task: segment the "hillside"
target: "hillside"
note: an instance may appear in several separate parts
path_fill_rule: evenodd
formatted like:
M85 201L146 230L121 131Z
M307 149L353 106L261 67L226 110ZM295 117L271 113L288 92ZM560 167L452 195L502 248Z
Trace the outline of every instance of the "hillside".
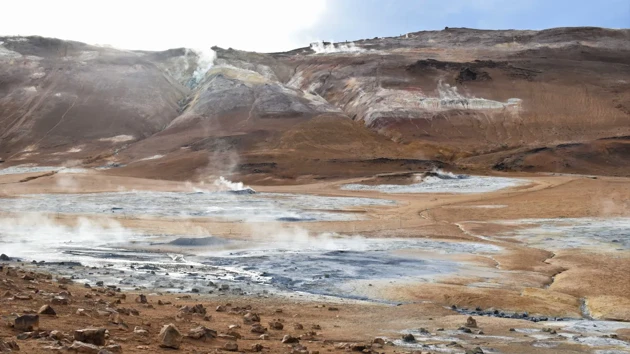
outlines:
M319 43L284 53L261 54L213 47L216 58L182 48L161 52L127 51L41 37L0 37L0 158L5 166L25 164L113 167L107 173L179 180L200 179L219 174L239 174L260 183L369 175L374 173L425 169L435 165L474 170L535 171L628 175L630 162L630 31L595 28L559 28L540 31L495 31L449 28L442 31L414 32L402 36L333 44Z

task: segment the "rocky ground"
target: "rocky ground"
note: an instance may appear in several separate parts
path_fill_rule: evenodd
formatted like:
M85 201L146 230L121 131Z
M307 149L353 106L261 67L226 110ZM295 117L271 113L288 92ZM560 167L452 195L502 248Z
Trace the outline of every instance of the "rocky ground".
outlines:
M340 187L353 182L373 186L384 179L405 183L404 177L346 180L301 186L254 186L257 191L322 195L390 198L398 203L394 206L375 206L364 209L361 220L300 222L299 227L312 233L331 232L356 240L357 233L369 240L419 240L421 245L393 251L395 255L430 262L460 264L455 273L425 278L377 278L340 280L337 296L325 296L262 284L219 278L195 264L205 281L185 283L181 290L155 290L146 284L165 276L177 281L192 271L181 268L138 268L138 262L107 264L91 268L75 263L61 264L3 257L0 315L8 325L0 328L0 338L9 350L14 340L24 353L63 350L93 352L103 349L115 352L118 344L125 353L174 350L160 347L163 326L173 324L178 330L169 329L169 338L183 336L179 351L197 353L233 350L230 343L235 342L239 351L290 352L328 352L361 351L385 353L441 352L502 353L622 353L630 350L630 315L627 291L629 258L623 234L627 232L627 180L623 178L520 174L527 184L493 192L464 194L382 194L376 191L345 190ZM158 230L163 236L187 234L190 240L210 235L227 240L259 242L252 235L263 231L270 223L247 223L209 218L159 218L97 214L87 215L91 220L115 220L129 230ZM191 187L180 183L109 176L96 173L72 174L74 192L112 192L123 186L160 191L188 191ZM24 175L0 175L0 193L6 198L27 198L30 193L63 192L65 176L54 174L22 182ZM133 242L117 252L179 252L195 260L194 254L204 254L204 248ZM74 332L89 328L108 330L99 332L98 349L73 343L77 341L94 341ZM20 324L42 309L51 305L56 315L39 314L39 329L20 328ZM58 214L45 221L72 226L78 215ZM295 232L296 224L274 225L274 232ZM19 220L17 213L2 212L3 220ZM286 334L299 339L299 343L281 343ZM132 280L114 281L118 269ZM261 328L250 323L254 313L260 317ZM148 302L135 301L142 293ZM109 262L119 262L115 252ZM146 253L135 261L146 262ZM361 301L346 294L361 295ZM312 266L302 262L305 272ZM103 249L99 241L92 248Z

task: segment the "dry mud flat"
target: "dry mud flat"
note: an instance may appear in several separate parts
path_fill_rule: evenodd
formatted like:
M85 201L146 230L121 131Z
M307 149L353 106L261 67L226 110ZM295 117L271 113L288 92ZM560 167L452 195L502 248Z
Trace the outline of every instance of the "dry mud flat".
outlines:
M14 258L4 262L2 289L7 290L0 311L5 321L14 324L15 316L35 311L48 302L56 309L57 317L40 317L42 331L60 330L66 333L56 345L46 332L16 342L28 352L45 352L71 344L72 331L90 325L109 329L109 342L121 344L124 353L161 350L156 339L163 324L174 323L184 335L199 324L225 335L230 325L240 324L238 350L249 351L259 340L267 352L303 352L280 341L284 335L305 335L299 343L312 351L372 350L376 352L464 352L478 347L485 353L621 353L629 351L630 320L628 233L628 179L579 176L474 177L439 174L419 176L394 184L380 183L381 178L299 186L255 187L257 194L221 192L178 183L106 177L117 182L107 187L97 172L46 175L20 184L14 175L0 176L3 220L0 235L2 250ZM231 338L221 336L201 341L185 338L180 350L204 353L222 349ZM270 338L263 342L243 317L248 311L259 314ZM188 316L179 307L201 303L212 316L208 322L199 315ZM3 328L0 337L5 343L21 333L17 329ZM119 312L127 326L115 323L102 311ZM136 291L146 294L150 305L133 302ZM55 305L53 295L69 297L69 305ZM273 319L282 319L283 330L272 330ZM365 346L377 337L384 339L385 345ZM25 272L53 273L53 279ZM224 312L214 313L217 306L229 304ZM60 279L72 278L72 284L59 284ZM131 307L142 315L125 315ZM114 303L121 293L127 294L120 304ZM466 327L468 315L478 322ZM61 285L73 294L59 294ZM75 314L82 307L89 316ZM349 342L361 344L353 347L339 344ZM19 267L18 274L8 268Z

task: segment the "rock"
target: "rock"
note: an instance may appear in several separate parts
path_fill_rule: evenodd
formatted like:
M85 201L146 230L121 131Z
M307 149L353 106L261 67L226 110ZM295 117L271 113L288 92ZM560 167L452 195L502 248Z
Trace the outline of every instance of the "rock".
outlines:
M18 345L15 341L8 341L6 342L2 340L0 340L0 353L7 353L20 351L20 349Z
M75 314L79 316L88 316L87 312L82 308L78 308Z
M143 304L145 304L147 303L147 299L145 295L144 294L140 294L135 300L135 302Z
M385 344L385 340L381 338L376 338L371 342L375 344L383 345Z
M62 332L57 330L54 330L50 332L49 337L55 340L60 340L64 339L64 336Z
M14 328L20 331L28 332L39 328L39 315L31 314L26 314L16 318L14 322Z
M226 333L227 335L237 339L241 339L242 337L239 333L233 330L231 330Z
M263 335L259 336L259 339L263 340L267 340L269 339L269 335L267 334L261 334Z
M469 328L465 327L461 327L457 330L459 330L465 333L472 333L472 330Z
M192 314L196 314L205 315L207 311L203 305L199 304L196 305L192 307L188 306L185 306L179 309L181 313Z
M356 352L362 352L368 348L369 346L362 344L354 343L350 345L350 350Z
M404 334L402 337L403 342L412 343L416 341L414 336L411 334Z
M472 328L476 328L478 327L477 322L473 317L469 316L467 319L466 323L466 327Z
M236 342L228 342L224 344L223 349L227 351L238 351L238 346Z
M217 336L217 332L213 330L207 328L203 326L199 326L190 330L187 336L190 338L195 339L202 339L206 340L207 339L216 338Z
M304 329L303 325L299 323L295 323L294 325L294 329L297 330L302 330Z
M56 296L52 299L51 303L54 305L68 305L69 303L69 299L65 297L61 296Z
M224 312L226 311L226 307L222 305L220 305L216 307L216 312Z
M11 258L7 256L7 255L3 253L4 254L0 254L0 261L10 261L11 259Z
M118 312L110 312L109 315L108 321L111 323L116 324L124 324L124 321Z
M331 311L338 311L340 310L336 307L328 307L328 310Z
M100 349L98 353L99 354L113 354L112 352L106 349Z
M476 347L476 348L468 350L465 351L465 354L484 354L483 350L479 347Z
M105 341L106 329L104 328L87 328L89 329L75 330L74 333L74 337L75 341L92 344L96 345L101 346L105 345Z
M16 294L14 297L14 299L21 300L32 300L32 296L29 294Z
M158 336L159 344L160 347L168 348L179 349L182 341L182 335L175 325L171 324L167 324L169 325L164 325L160 332Z
M80 341L74 341L72 345L68 348L68 351L77 353L94 354L98 354L100 350L98 346L92 344L84 343Z
M142 336L147 337L149 336L149 332L147 330L137 326L134 329L133 333Z
M281 342L285 344L299 343L299 339L294 337L290 335L286 335L282 338Z
M123 353L121 345L117 344L112 344L107 346L103 349L105 349L113 353Z
M43 315L48 315L55 316L56 314L55 310L49 305L43 305L38 311L37 313Z
M244 323L248 324L254 322L260 322L260 318L259 315L254 313L249 312L243 316Z
M250 331L253 333L262 334L266 333L267 331L268 330L258 323L254 324L253 324Z
M261 352L264 348L262 344L258 343L251 345L251 351L254 352Z
M284 326L283 325L281 322L277 321L271 321L273 322L269 322L269 326L271 329L278 330L282 330Z

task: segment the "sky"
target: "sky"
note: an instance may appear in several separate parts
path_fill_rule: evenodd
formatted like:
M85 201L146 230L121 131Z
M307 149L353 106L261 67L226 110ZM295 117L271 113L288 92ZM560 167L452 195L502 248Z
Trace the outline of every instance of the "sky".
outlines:
M159 50L181 47L205 50L214 45L222 47L264 52L283 51L305 46L317 40L340 41L396 35L423 30L439 30L445 27L465 27L487 29L541 29L565 26L593 26L617 28L630 28L630 0L372 0L166 0L21 0L2 3L3 18L0 22L0 35L40 35L126 49Z

